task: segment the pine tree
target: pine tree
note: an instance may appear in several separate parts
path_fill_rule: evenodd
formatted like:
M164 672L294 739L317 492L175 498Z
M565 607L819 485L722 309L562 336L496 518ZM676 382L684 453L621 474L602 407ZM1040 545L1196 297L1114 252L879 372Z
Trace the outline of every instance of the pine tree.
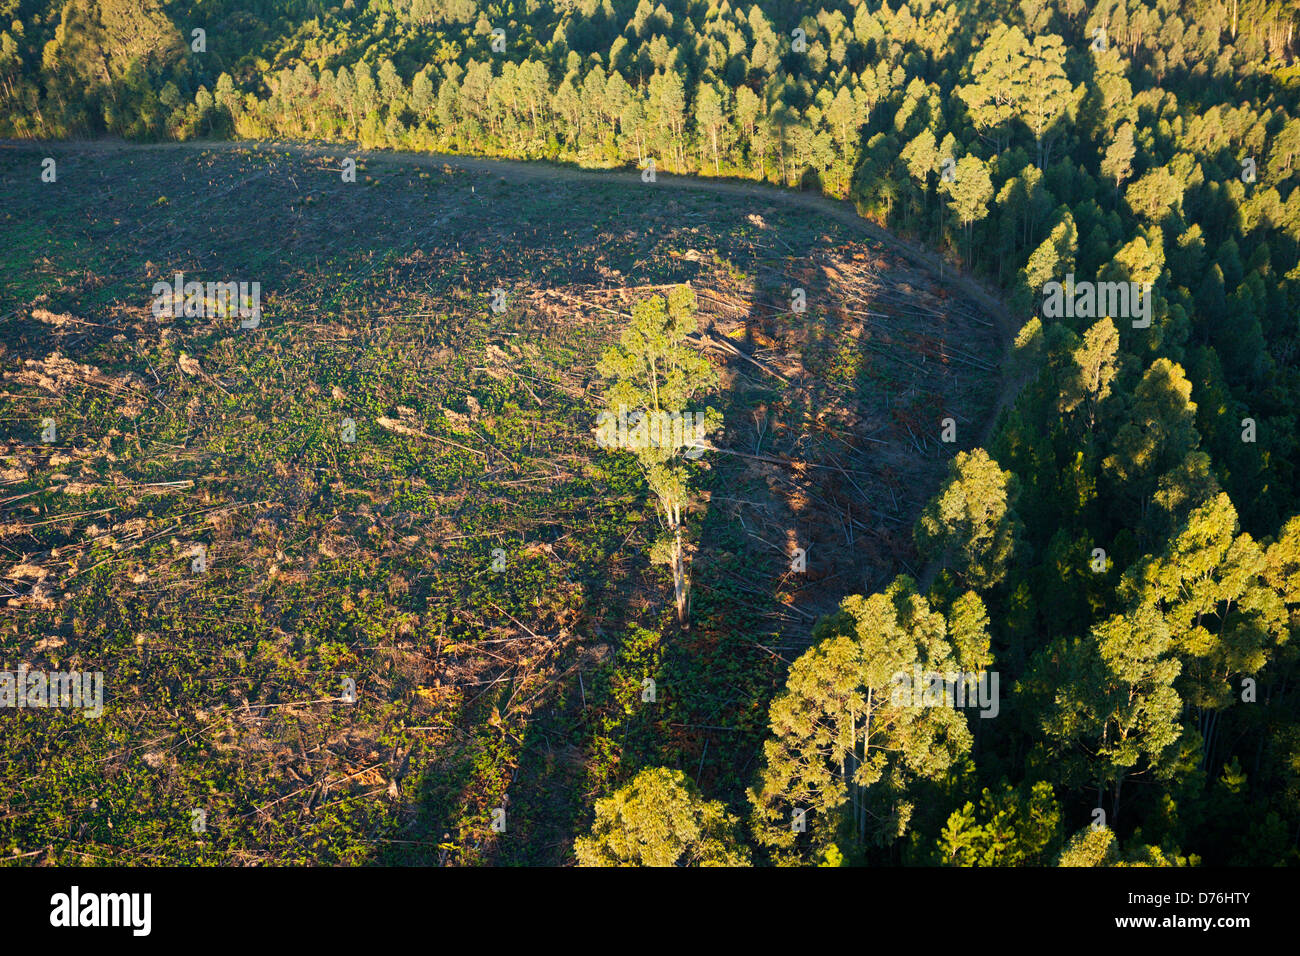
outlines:
M1072 836L1058 858L1056 866L1061 867L1102 867L1115 865L1118 860L1118 844L1112 830L1107 827L1097 827L1089 826Z

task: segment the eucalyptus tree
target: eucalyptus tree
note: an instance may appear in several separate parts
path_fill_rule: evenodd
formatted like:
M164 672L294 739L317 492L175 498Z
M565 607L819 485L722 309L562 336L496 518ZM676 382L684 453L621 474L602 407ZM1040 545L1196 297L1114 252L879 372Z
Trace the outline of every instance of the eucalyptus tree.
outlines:
M883 593L845 598L838 612L820 620L814 630L815 645L793 664L783 691L769 709L770 738L763 745L763 765L756 785L749 790L752 832L779 865L839 858L841 847L887 846L906 833L915 807L907 788L914 779L941 779L971 747L972 735L962 711L950 706L918 706L914 676L983 672L991 662L986 618L979 598L971 592L958 599L947 618L916 591L913 580L898 577Z
M1158 608L1169 631L1171 646L1182 662L1179 686L1202 739L1203 763L1211 765L1221 714L1237 700L1232 680L1257 674L1269 659L1270 653L1289 636L1289 617L1283 594L1270 582L1280 561L1268 562L1265 550L1248 534L1239 532L1237 513L1227 495L1221 493L1192 512L1186 524L1159 554L1142 560L1122 576L1120 591L1125 598Z
M696 411L688 407L696 397L717 387L717 370L686 341L697 329L697 296L688 286L677 286L665 298L655 294L634 304L629 325L622 333L619 342L606 350L596 368L609 382L600 426L601 444L629 450L636 457L657 500L665 534L656 541L651 558L671 566L678 620L686 622L689 590L682 516L692 499L686 460L700 457L705 437L721 426L721 414L711 406Z
M961 223L967 239L968 261L974 223L984 219L988 213L988 203L993 197L994 191L988 165L975 156L965 156L955 165L955 174L951 179L941 179L940 188L947 195L954 214Z
M1168 780L1181 768L1182 702L1173 684L1181 670L1168 623L1157 608L1147 603L1112 616L1093 627L1087 636L1060 640L1038 651L1022 683L1026 710L1035 712L1042 744L1065 784L1095 786L1098 805L1109 795L1110 822L1119 820L1124 783L1136 775Z
M719 801L706 801L684 772L660 767L642 770L630 783L595 803L595 818L589 834L575 840L574 851L580 866L749 866L749 852L738 836L738 819Z
M1014 475L1001 469L983 448L978 448L970 453L959 452L951 462L949 475L937 494L925 507L914 530L916 543L922 555L940 562L955 573L965 586L979 590L994 586L1005 577L1007 566L1021 532L1021 525L1015 508L1019 485Z
M966 104L972 121L981 135L991 138L996 152L1001 153L1010 142L1010 124L1018 115L1018 87L1028 68L1026 38L1018 26L1001 23L993 29L988 38L979 46L972 63L973 82L957 89L957 94Z

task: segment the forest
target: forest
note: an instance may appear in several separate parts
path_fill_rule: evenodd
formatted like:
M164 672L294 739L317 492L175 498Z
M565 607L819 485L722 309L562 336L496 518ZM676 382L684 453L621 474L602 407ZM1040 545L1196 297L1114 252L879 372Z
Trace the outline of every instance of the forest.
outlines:
M1300 864L1300 294L1300 8L1273 0L971 0L753 0L0 0L0 123L6 292L0 293L6 579L0 665L112 651L160 703L147 726L179 733L211 702L199 684L250 678L272 708L286 686L329 695L342 670L375 675L366 732L336 716L280 733L293 757L269 780L187 738L180 763L131 822L99 822L84 847L70 818L99 784L98 750L142 743L145 724L116 723L74 755L40 713L3 741L0 852L42 863L136 851L141 862L539 863L553 865L1235 866ZM137 483L192 480L196 460L218 478L203 494L250 502L295 496L264 543L289 591L261 595L257 574L204 585L225 595L134 594L97 544L54 590L20 570L85 540L85 513L116 498L58 498L69 465L31 457L37 396L103 448ZM841 563L801 611L784 546L751 561L726 503L754 475L716 463L743 428L752 456L821 463L799 471L805 507L858 495L879 546L856 540L850 508ZM58 319L74 312L105 326L116 305L176 272L187 241L291 294L256 347L184 318L139 346ZM511 665L548 681L487 698L401 671L401 655L470 657L474 643L557 633L603 645ZM367 500L359 550L330 563L329 585L285 581L292 523L356 509L354 490L383 481L392 497ZM627 173L598 212L556 184L546 205L488 174L395 165L409 154L521 161L575 175ZM73 401L49 390L52 352L101 393L155 384L181 342L168 397L191 412L128 429L90 385ZM900 699L897 674L997 674L998 707L982 711ZM597 417L626 408L696 416L694 436L597 450ZM297 816L261 813L310 785L310 742L328 753L352 733L343 767L389 766L327 789ZM742 193L675 192L671 208L638 198L657 178L772 189L762 227L745 224ZM101 177L63 221L38 182L44 156ZM386 445L346 460L311 418L348 409ZM501 557L528 556L506 585L476 577L494 554L474 537L528 517ZM365 368L312 339L317 315L341 316L365 344ZM232 824L204 848L189 842L189 802L203 790ZM838 365L849 352L907 347L928 350L925 370ZM149 536L216 497L131 504ZM414 514L440 525L436 566L398 547ZM194 424L199 391L259 447L240 460L214 420ZM539 424L566 474L529 490ZM359 198L339 203L320 183L361 153ZM513 259L509 312L468 303ZM298 215L282 256L243 220ZM419 259L444 211L463 231L440 262ZM75 799L31 779L50 760L86 783ZM891 324L884 339L848 327L862 303ZM421 381L431 333L444 354L434 396ZM174 645L141 657L134 631L173 631ZM863 424L875 411L903 452L878 450ZM139 444L143 431L184 451L165 467ZM558 307L582 324L531 338ZM256 176L266 185L229 210L218 201ZM428 329L380 322L419 306ZM874 239L819 210L850 208ZM790 382L826 381L800 407ZM78 144L130 143L83 161ZM750 316L728 337L724 301ZM246 536L271 516L249 513L233 520ZM225 729L207 746L238 749L240 731ZM637 293L597 298L612 275ZM947 377L920 399L937 355ZM872 262L871 287L852 285L860 261ZM764 383L741 394L733 365ZM107 217L71 242L100 201ZM339 479L285 477L308 464ZM883 234L919 251L890 258ZM139 781L110 786L121 808ZM753 249L778 242L779 268ZM600 511L614 496L637 518ZM452 408L434 427L426 401ZM410 730L439 722L436 742Z

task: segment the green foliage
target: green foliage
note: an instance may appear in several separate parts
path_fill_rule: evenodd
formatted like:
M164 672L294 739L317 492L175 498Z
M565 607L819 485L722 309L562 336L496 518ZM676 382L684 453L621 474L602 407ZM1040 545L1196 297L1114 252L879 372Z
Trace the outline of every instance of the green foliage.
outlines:
M971 735L960 712L944 707L919 707L896 694L900 673L911 680L915 667L925 674L975 670L985 659L988 638L983 632L978 597L967 595L957 618L950 622L917 593L911 579L901 576L883 593L845 598L838 613L820 620L814 632L815 645L792 665L784 693L773 701L768 715L773 737L763 745L764 762L757 785L750 790L753 832L777 863L807 862L838 842L842 846L889 845L906 832L914 807L907 790L913 779L939 779L971 746ZM805 829L801 833L794 825L798 811L804 811Z
M1228 497L1222 494L1192 512L1184 529L1170 541L1162 554L1146 559L1126 573L1119 588L1127 599L1159 608L1176 651L1183 660L1182 688L1184 697L1195 707L1216 709L1228 706L1234 695L1228 679L1236 675L1255 675L1264 665L1272 648L1287 637L1287 617L1282 598L1265 578L1266 555L1248 534L1238 534L1237 515Z
M1015 508L1018 490L1014 476L1002 470L983 448L970 453L959 452L951 463L949 476L937 495L923 510L915 529L916 546L924 555L938 559L955 572L964 584L977 590L989 588L1003 579L1019 533L1019 521Z
M660 767L645 770L609 797L597 800L590 835L576 839L574 850L580 866L746 866L750 856L738 839L738 820L718 801L705 801L685 773Z
M665 298L653 295L634 304L630 323L622 333L618 344L606 349L596 369L609 381L599 426L605 446L626 447L636 457L657 500L667 535L652 549L652 560L672 567L678 618L686 620L688 587L682 527L683 512L690 502L688 474L682 455L703 447L706 436L721 425L721 414L711 406L698 411L688 408L693 396L717 387L718 375L711 363L685 343L696 330L696 296L690 286L677 286ZM631 417L630 430L625 437L618 435ZM611 432L619 441L610 442Z
M1043 781L1036 782L1027 794L1012 787L1004 781L997 794L986 788L983 792L978 809L969 802L951 815L942 833L936 855L945 866L1047 866L1054 860L1061 842L1062 816L1049 784Z
M1119 818L1123 784L1130 774L1151 771L1166 780L1178 769L1178 748L1183 729L1179 721L1183 704L1173 685L1182 667L1173 650L1169 626L1155 607L1141 604L1094 626L1088 637L1055 644L1041 653L1026 681L1027 689L1041 687L1055 698L1051 704L1042 706L1041 728L1050 743L1066 748L1057 752L1068 763L1071 749L1086 756L1084 775L1100 788L1110 786L1112 822ZM1046 688L1059 679L1061 687L1054 693Z
M1061 854L1075 865L1293 861L1300 818L1298 624L1300 265L1300 84L1293 83L1297 11L1281 2L1136 4L1081 13L1075 3L800 8L810 49L790 49L788 4L550 3L485 8L460 0L313 5L64 0L60 5L0 4L0 136L284 139L658 169L814 187L946 254L955 241L970 272L1011 296L1005 330L1022 327L999 427L958 458L914 529L932 607L943 607L950 654L1001 668L1018 706L970 744L977 781L945 789L898 753L881 765L810 730L813 714L837 715L880 692L864 678L863 637L848 623L792 668L755 811L760 842L784 862L855 863L921 820L907 805L933 802L919 845L937 848L947 819L955 858L1042 860L1034 783L1051 783L1065 815L1108 801L1115 831L1082 831ZM674 568L679 614L686 596L682 525L705 475L674 441L599 460L541 493L494 477L541 444L563 461L589 415L561 386L572 369L594 366L592 350L553 340L503 366L483 360L492 330L458 311L451 360L413 368L424 341L364 324L336 330L363 358L276 330L254 347L230 347L209 331L175 328L204 374L181 378L172 342L101 334L139 294L123 291L118 231L104 221L78 232L11 199L2 215L7 272L0 311L26 327L4 345L33 362L75 343L27 320L33 307L96 313L84 329L97 368L167 390L133 416L96 381L59 398L60 423L82 450L107 435L110 465L31 468L13 457L15 507L36 509L11 552L50 554L79 576L67 615L26 607L4 637L18 654L57 634L69 659L102 651L159 704L157 732L178 733L197 688L237 687L255 709L275 687L331 695L337 672L406 653L463 657L482 630L524 620L539 634L576 629L576 616L626 601L595 583L625 541ZM255 766L191 739L173 791L128 761L111 781L90 750L126 749L121 726L87 738L87 752L45 754L79 790L104 794L99 810L34 776L30 756L10 761L22 815L0 825L6 848L53 845L81 818L87 859L166 840L167 860L229 859L255 827L274 860L362 861L375 834L455 847L460 862L484 861L485 820L516 761L561 780L556 759L516 744L509 692L425 712L429 687L381 674L404 694L370 715L385 762L414 744L411 722L455 753L411 758L425 800L418 824L355 794L315 802L304 826L262 811L298 786L287 768ZM756 727L766 699L724 703L716 684L741 680L768 625L714 579L697 597L716 629L697 647L713 672L610 621L628 640L587 720L563 712L537 723L560 738L580 727L601 786L663 735L673 764L683 743L627 697L640 670L677 667L700 707ZM715 387L706 361L687 346L694 310L681 290L636 304L630 337L610 357L611 397L673 411ZM285 275L333 270L307 297L285 296L286 316L388 314L391 288L337 248L346 237L313 220L330 246L295 226ZM113 583L126 561L169 596L177 581L158 572L181 537L224 547L243 539L259 557L193 594L144 603ZM1075 279L1153 284L1153 320L1035 317L1045 283ZM860 357L883 344L826 316L806 352L834 353L824 383L904 391ZM228 528L199 527L175 485L127 505L127 487L197 478L213 500L282 502ZM217 792L236 830L206 847L177 843L178 793ZM142 205L113 212L153 236L176 228L211 160L197 177L155 187ZM370 215L358 203L315 187L299 162L244 171L260 187L292 177L300 199L286 222L324 201L350 227ZM562 539L573 549L563 575L540 553L514 563L504 592L485 577L494 543ZM496 262L440 261L449 286L480 288L528 250L500 228ZM598 268L663 284L688 278L642 247ZM583 215L596 236L636 233L629 190ZM815 811L806 837L777 837L785 779ZM6 379L7 420L21 430L48 395ZM347 410L361 415L370 450L339 449L328 424ZM269 735L321 746L336 727L293 718ZM644 477L661 506L664 534L644 531L635 512ZM273 258L226 223L238 264L251 274ZM84 540L70 512L112 508L113 528ZM297 520L315 509L339 518L365 559L336 553L338 526ZM38 753L42 734L26 714L7 753ZM514 223L567 218L544 198L513 210ZM878 581L913 560L905 541L888 539ZM396 541L418 535L436 559L397 558ZM578 819L584 799L566 779L560 815ZM960 750L956 723L932 740L940 757ZM974 357L953 352L923 366L937 376ZM35 171L7 160L11 198ZM467 480L486 482L482 497L450 505ZM495 604L486 624L453 613L452 599L479 612ZM381 417L452 444L367 424ZM555 270L528 260L528 280L553 282ZM133 795L153 814L122 824ZM60 160L60 185L91 182ZM190 50L192 28L207 28L207 52ZM737 793L744 755L722 770ZM494 51L490 29L504 19L506 50ZM1107 28L1107 50L1088 48L1096 26ZM770 665L746 692L780 680ZM144 171L119 168L114 192ZM48 586L17 577L30 598ZM378 503L361 489L393 485Z
M1110 828L1090 826L1072 836L1058 858L1056 865L1062 867L1174 867L1197 866L1200 861L1195 855L1187 856L1155 846L1134 842L1122 851L1114 833Z
M1117 843L1113 831L1108 828L1090 826L1072 836L1058 858L1057 866L1074 868L1112 866L1116 865L1118 854Z

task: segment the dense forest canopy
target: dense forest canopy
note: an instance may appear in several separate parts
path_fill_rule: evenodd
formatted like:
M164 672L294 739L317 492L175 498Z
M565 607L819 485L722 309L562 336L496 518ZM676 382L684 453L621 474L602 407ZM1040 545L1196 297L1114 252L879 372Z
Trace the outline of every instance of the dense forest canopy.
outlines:
M1264 0L1053 2L598 0L203 0L0 0L0 135L19 138L290 139L518 158L763 180L852 200L862 215L941 250L952 263L1002 289L1023 324L1011 360L1023 386L984 449L961 455L915 529L918 550L943 568L926 592L903 576L878 595L852 596L817 628L818 644L791 667L745 807L708 801L678 770L624 767L628 787L596 805L597 825L577 848L582 861L748 861L793 863L1144 864L1300 863L1300 422L1300 97L1295 4ZM919 662L1001 672L1003 709L995 722L891 705L888 675ZM1049 314L1041 307L1047 285L1070 282L1131 284L1148 292L1149 322L1099 308ZM643 820L657 787L674 814L668 835ZM810 808L806 830L787 824L797 806ZM1109 832L1087 829L1093 809L1102 809Z

